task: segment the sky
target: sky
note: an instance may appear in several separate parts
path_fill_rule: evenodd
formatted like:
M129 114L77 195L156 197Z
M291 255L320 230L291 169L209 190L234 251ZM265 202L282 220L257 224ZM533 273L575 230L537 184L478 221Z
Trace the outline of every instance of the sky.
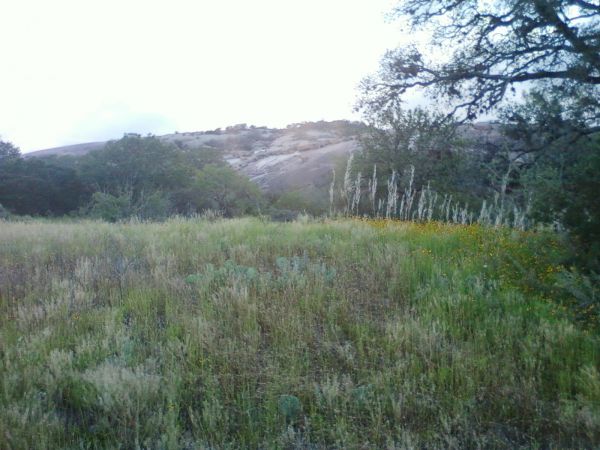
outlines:
M176 132L207 130L242 123L259 126L282 127L295 122L360 118L353 110L360 80L377 70L379 60L386 50L400 45L410 37L401 34L400 25L384 20L395 2L388 0L20 0L7 0L0 2L0 109L0 139L10 141L24 152L70 144L119 138L126 132L161 134Z

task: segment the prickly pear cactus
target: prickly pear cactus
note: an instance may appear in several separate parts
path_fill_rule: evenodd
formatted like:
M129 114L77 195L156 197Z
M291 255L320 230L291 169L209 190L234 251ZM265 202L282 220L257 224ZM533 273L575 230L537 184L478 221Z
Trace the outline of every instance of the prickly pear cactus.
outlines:
M300 400L296 396L290 395L280 395L278 402L278 409L280 413L285 419L287 423L296 422L299 418L302 410L302 406Z

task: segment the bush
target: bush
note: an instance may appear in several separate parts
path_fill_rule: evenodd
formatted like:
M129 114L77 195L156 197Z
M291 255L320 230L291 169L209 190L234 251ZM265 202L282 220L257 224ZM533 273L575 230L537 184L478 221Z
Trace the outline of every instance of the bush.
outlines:
M560 224L568 233L576 249L575 263L586 270L600 270L600 203L597 196L600 191L600 179L597 175L600 171L600 137L586 141L579 142L573 149L560 146L548 149L546 154L539 158L535 166L528 175L527 182L530 189L534 194L533 211L537 219L544 222L554 222Z
M140 219L149 220L164 220L170 215L172 210L170 198L168 194L160 191L156 191L145 198L143 195L136 209L136 214Z
M228 167L209 164L198 172L191 199L198 212L210 209L222 212L225 217L231 217L258 213L263 200L259 188L247 178Z
M93 194L91 203L88 207L89 213L91 217L113 222L133 217L145 220L164 220L170 215L171 209L171 203L168 194L160 191L156 191L146 197L142 194L138 201L133 202L131 192L127 192L117 196L106 193L98 192Z
M0 204L0 219L5 219L9 218L10 215L7 209L2 206L4 205Z
M90 217L97 218L110 222L115 222L126 218L132 215L131 194L123 194L119 196L115 196L107 193L97 192L92 195L92 199L88 207Z
M274 203L274 207L279 210L301 212L305 212L312 215L320 215L326 213L328 209L328 204L324 201L327 197L325 193L319 192L311 192L307 193L299 191L290 191L282 194Z
M270 212L270 219L277 222L290 222L295 221L298 217L299 213L296 211L277 209Z

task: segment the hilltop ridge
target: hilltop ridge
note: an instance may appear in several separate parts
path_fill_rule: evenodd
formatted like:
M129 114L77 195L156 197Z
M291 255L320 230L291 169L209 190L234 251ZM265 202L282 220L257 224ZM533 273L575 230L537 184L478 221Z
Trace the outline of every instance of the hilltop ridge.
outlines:
M341 120L330 122L312 122L292 124L283 129L252 126L240 124L221 129L190 132L179 132L158 136L162 141L171 143L182 149L211 149L221 151L224 160L237 170L245 174L266 191L305 187L329 182L329 175L339 157L345 157L358 148L357 139L364 127L363 123ZM72 156L80 156L90 152L102 149L106 142L91 142L52 148L28 153L25 157Z
M330 183L332 170L339 161L360 148L359 136L367 127L363 123L344 120L331 121L307 122L292 124L280 129L242 124L206 131L176 132L156 137L183 149L210 149L219 151L226 162L258 184L264 191L271 192L293 189L303 189L311 187L322 187ZM106 142L91 142L40 150L26 154L25 157L72 156L80 156L103 148ZM470 140L478 142L482 146L501 139L499 129L496 125L489 123L476 123L463 126L462 133Z

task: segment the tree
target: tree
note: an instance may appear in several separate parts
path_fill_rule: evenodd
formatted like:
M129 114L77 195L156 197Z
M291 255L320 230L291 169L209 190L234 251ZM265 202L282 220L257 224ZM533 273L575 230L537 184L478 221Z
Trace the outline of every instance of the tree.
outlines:
M415 180L418 186L425 185L430 181L437 181L440 189L449 171L453 171L456 167L451 167L458 161L462 144L456 132L455 124L439 114L431 113L422 109L404 109L399 102L390 102L390 104L366 116L369 126L361 136L362 153L357 156L356 164L363 173L369 173L376 164L379 175L387 179L393 171L402 171L412 165L416 167L417 180Z
M358 107L370 104L382 105L416 87L426 88L430 93L448 100L452 106L451 113L463 120L470 120L495 108L517 85L544 80L566 91L587 91L589 115L586 122L586 133L598 131L600 99L600 2L596 0L402 0L392 15L407 18L412 31L432 31L429 49L413 45L388 52L383 58L379 74L363 81L364 95ZM442 46L449 57L443 58L439 50Z
M397 100L415 87L448 102L450 115L462 122L504 107L503 117L508 135L513 137L508 166L514 185L525 198L533 195L533 214L544 221L557 223L566 229L580 253L595 252L600 248L600 212L597 200L600 138L600 0L401 0L391 16L405 19L413 31L429 32L429 45L412 45L388 52L383 58L379 73L363 81L363 95L357 106L366 110L378 110ZM526 94L524 100L505 102L519 86Z
M126 217L134 215L143 218L161 218L170 213L189 213L192 201L191 193L196 173L205 165L221 157L207 151L182 149L165 142L154 136L143 137L133 134L127 134L122 139L109 142L104 149L84 155L79 165L81 175L93 192L100 192L110 196L96 196L88 207L90 213L116 220L123 217L110 213L113 209L121 211L120 215ZM113 208L112 204L128 204L125 209ZM109 211L105 214L94 213L94 211Z
M136 217L143 220L164 220L171 214L171 203L167 193L160 191L156 191L148 196L143 196L133 203L131 192L125 192L120 195L115 195L99 192L94 193L90 202L87 206L87 213L90 217L102 219L110 222L114 222L132 217Z
M231 217L258 212L262 200L262 196L256 184L227 166L220 166L209 164L199 171L195 181L192 198L196 210L200 211L209 209L222 212L224 216Z
M168 144L153 136L145 137L128 133L122 139L107 143L104 149L92 152L84 156L80 166L80 170L83 178L92 185L94 190L112 194L117 196L126 191L131 191L135 203L144 193L148 194L158 189L172 191L181 188L187 184L194 174L194 166L187 163L184 152L180 151L175 145Z
M19 148L15 146L11 143L7 141L0 140L0 164L1 164L21 158L21 156Z
M18 214L41 215L62 215L75 210L80 206L82 199L85 195L85 189L75 170L61 165L59 159L54 158L46 159L37 158L25 159L21 157L19 149L10 143L0 141L0 204L12 212Z
M20 150L11 143L9 142L0 140L0 195L1 197L2 187L8 174L9 166L9 162L20 159ZM0 199L0 219L8 218L9 214L8 210L3 206Z
M562 95L554 95L539 91L532 91L526 98L526 103L512 106L505 113L505 118L511 122L506 131L520 143L520 151L517 156L523 168L521 180L532 201L532 214L537 221L559 225L568 231L577 249L577 259L578 265L597 270L600 266L600 203L597 198L600 187L600 134L580 135L573 134L574 120L565 120L564 109L581 100L574 98L566 100Z

